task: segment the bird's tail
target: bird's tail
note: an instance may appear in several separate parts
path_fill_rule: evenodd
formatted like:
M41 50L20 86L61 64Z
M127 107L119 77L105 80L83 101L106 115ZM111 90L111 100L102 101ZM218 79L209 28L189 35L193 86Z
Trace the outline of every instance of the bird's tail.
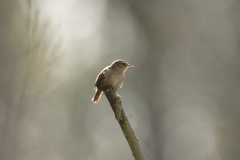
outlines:
M93 103L97 103L100 99L103 92L104 91L102 91L97 88L96 87L96 91L94 97L92 99Z

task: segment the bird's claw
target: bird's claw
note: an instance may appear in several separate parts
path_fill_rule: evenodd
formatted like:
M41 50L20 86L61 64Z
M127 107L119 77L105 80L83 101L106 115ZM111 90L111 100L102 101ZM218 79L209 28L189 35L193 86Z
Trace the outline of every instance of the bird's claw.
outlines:
M117 98L121 98L121 96L116 93Z

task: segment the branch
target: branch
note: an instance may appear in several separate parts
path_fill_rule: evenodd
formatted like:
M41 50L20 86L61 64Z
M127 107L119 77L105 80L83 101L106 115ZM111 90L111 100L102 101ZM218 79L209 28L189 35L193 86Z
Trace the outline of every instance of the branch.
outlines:
M122 109L122 105L120 97L111 89L107 89L105 92L105 94L110 104L115 115L115 117L119 124L132 151L133 157L134 155L135 160L146 160L146 159L142 150L140 146L139 141L134 132L126 116L123 107Z

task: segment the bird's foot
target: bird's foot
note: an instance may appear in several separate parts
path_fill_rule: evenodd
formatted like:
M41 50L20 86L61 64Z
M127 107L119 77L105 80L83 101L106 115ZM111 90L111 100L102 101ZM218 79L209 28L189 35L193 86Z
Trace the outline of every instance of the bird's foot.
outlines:
M117 98L121 98L121 96L116 93Z

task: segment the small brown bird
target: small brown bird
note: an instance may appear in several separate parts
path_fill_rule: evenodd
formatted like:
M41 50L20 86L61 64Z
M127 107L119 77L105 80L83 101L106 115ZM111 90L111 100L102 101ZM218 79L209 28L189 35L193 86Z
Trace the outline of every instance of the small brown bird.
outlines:
M93 102L96 103L100 100L101 96L105 89L110 88L116 91L120 88L121 88L124 82L124 78L125 76L124 74L128 67L135 67L132 65L127 63L126 61L122 60L116 60L109 66L108 66L101 71L98 75L95 82L95 94L93 98L92 99Z

